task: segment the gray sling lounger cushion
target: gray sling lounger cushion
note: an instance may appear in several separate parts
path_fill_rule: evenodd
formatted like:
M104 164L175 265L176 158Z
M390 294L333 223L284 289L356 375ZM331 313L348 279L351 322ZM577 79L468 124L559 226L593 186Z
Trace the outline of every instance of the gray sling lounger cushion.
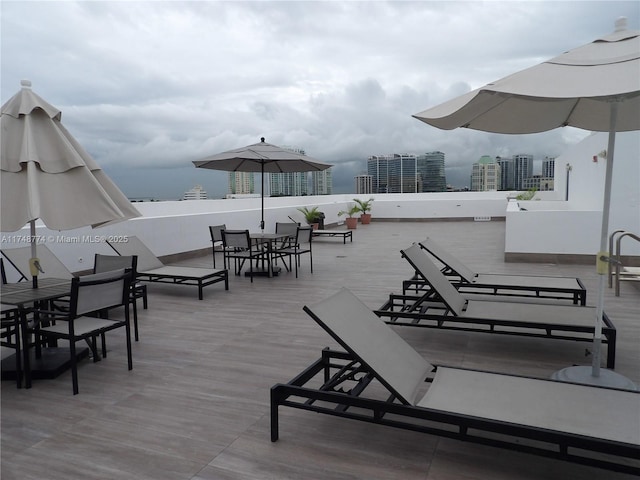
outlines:
M139 273L151 271L165 266L141 240L135 236L128 236L126 242L110 243L108 244L120 255L127 256L134 255L138 255L137 265L137 269Z
M171 277L203 277L216 272L221 272L221 269L213 269L198 267L168 266L163 263L135 236L128 236L128 242L118 243L109 243L120 255L138 255L138 261L137 268L139 274L146 274Z
M226 282L224 288L228 290L228 275L226 269L213 269L201 267L173 266L162 263L142 241L135 236L128 236L128 242L107 242L119 255L126 256L137 255L137 278L142 281L164 283L170 283L197 286L199 299L203 300L203 287L222 281Z
M640 444L640 397L636 392L608 390L581 385L495 373L439 367L433 383L426 395L418 402L418 406L535 427L633 444Z
M404 256L431 285L455 315L464 318L489 318L495 320L505 320L524 321L540 323L548 322L559 323L565 323L569 325L582 324L586 326L595 324L596 309L593 307L561 305L540 305L528 303L506 302L483 300L468 300L455 289L429 257L422 252L418 245L414 245L402 251Z
M335 332L334 338L346 349L366 361L370 368L379 374L380 380L389 379L392 383L386 385L395 391L404 403L415 404L419 387L424 386L424 380L433 369L431 365L385 324L363 303L348 290L344 288L330 298L309 308L329 332Z
M403 400L420 407L492 420L615 441L640 446L640 395L636 392L606 389L589 386L489 372L443 367L438 367L434 381L422 399L416 399L415 393L426 386L424 381L432 367L415 350L347 289L343 288L331 297L308 308L321 326L348 351L370 367L378 379Z
M506 287L525 286L533 288L582 289L576 278L564 277L522 275L483 273L478 273L474 272L430 238L428 236L424 241L420 242L424 249L428 251L441 262L461 276L462 280L471 284L480 284L501 285Z
M45 244L37 244L37 256L40 260L40 264L43 271L38 274L38 278L54 278L69 279L73 278L73 275L68 269L53 253ZM26 246L22 247L3 249L2 253L19 272L19 273L27 279L31 278L29 263L31 256L31 246Z

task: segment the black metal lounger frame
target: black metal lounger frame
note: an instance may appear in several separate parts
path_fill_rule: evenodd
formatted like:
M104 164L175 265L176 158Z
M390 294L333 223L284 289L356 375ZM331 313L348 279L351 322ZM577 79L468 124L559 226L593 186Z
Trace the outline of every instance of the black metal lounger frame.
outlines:
M227 269L216 269L212 270L199 267L191 267L175 265L166 265L160 261L146 245L139 239L135 236L130 236L128 241L122 244L126 244L136 241L139 245L139 251L134 251L131 249L123 251L118 248L117 244L107 241L107 244L119 255L138 255L138 271L136 275L136 280L144 282L194 286L198 286L198 296L199 300L203 300L203 290L205 286L224 281L225 286L225 290L229 290L228 272ZM155 265L150 268L145 268L144 263L145 259ZM184 270L189 270L199 273L191 275ZM208 270L210 273L205 274L198 271L206 272ZM162 269L167 269L172 270L163 272Z
M377 375L352 354L325 349L320 358L288 383L274 385L271 389L271 439L274 443L279 437L279 406L283 406L415 431L552 458L625 473L640 474L640 467L625 462L629 459L637 459L640 454L640 448L609 440L589 438L579 435L520 425L455 413L451 413L399 403L392 393L386 401L363 398L362 394ZM320 387L306 387L308 383L315 382L318 375L323 375ZM606 459L598 456L607 455Z
M478 284L472 284L465 281L453 270L446 266L440 270L443 274L450 278L451 283L455 286L458 291L463 294L483 294L508 297L533 298L549 299L554 300L571 300L574 304L584 306L586 305L586 289L580 278L575 278L580 286L581 290L546 287L542 288L530 286L521 286L517 285L509 286L488 283ZM413 291L417 293L429 289L429 285L423 277L417 273L411 278L402 282L403 293L409 291ZM531 292L534 294L527 294L524 292Z
M521 285L504 285L487 283L477 284L470 283L461 275L433 253L420 242L417 242L421 249L437 258L444 266L439 270L447 277L460 293L467 294L486 294L503 296L528 297L559 300L571 300L575 304L586 305L587 289L579 278L574 278L579 285L579 289L548 286L541 287ZM410 290L417 292L429 289L429 283L417 272L412 278L402 281L403 294ZM527 295L527 291L533 293Z
M198 287L198 296L199 300L203 300L203 288L209 285L223 281L225 284L225 290L229 290L228 275L228 270L221 270L217 272L203 277L195 277L183 275L166 275L150 273L140 272L136 275L136 279L139 281L158 283L163 283L196 286Z
M547 319L543 322L504 319L497 319L478 317L458 316L434 289L430 288L423 295L404 295L390 294L388 301L375 311L378 316L385 318L385 323L395 325L477 332L566 340L593 343L594 325L582 325L557 322L552 322ZM611 369L615 369L616 344L617 336L615 327L604 311L601 316L603 321L602 332L603 336L602 343L607 345L607 357L606 366ZM418 267L405 251L401 249L401 255L419 272ZM561 308L584 308L564 306ZM571 331L576 335L568 335ZM418 248L414 246L409 248Z
M353 234L352 230L313 230L313 236L318 237L322 236L333 237L342 237L343 241L343 244L346 244L346 239L349 238L351 243L353 240Z
M378 316L384 319L385 323L393 325L450 330L523 336L593 343L593 337L585 334L594 334L595 326L570 325L545 321L545 323L520 321L499 320L487 318L461 317L454 315L449 307L443 302L439 301L433 290L421 295L408 295L390 294L388 301L375 311ZM606 367L614 370L615 366L617 331L609 317L603 311L602 344L607 344L607 356ZM586 335L569 335L570 332Z

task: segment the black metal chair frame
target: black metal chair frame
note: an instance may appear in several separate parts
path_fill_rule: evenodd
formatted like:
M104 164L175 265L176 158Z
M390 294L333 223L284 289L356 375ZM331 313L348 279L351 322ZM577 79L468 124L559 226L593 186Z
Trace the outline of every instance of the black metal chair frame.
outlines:
M1 346L15 350L15 371L17 388L22 388L23 368L23 351L21 327L21 313L19 308L15 307L11 307L2 309L0 320L0 344Z
M310 257L310 267L311 273L313 273L312 228L309 226L302 227L298 226L296 230L296 235L294 239L286 243L284 247L280 248L275 251L275 257L283 259L286 268L290 272L292 268L292 258L294 259L295 267L295 277L298 278L298 270L301 263L301 255L308 253ZM284 260L287 256L289 260L289 264L288 267Z
M147 296L147 286L136 282L137 270L137 255L129 256L110 255L94 254L94 261L93 274L124 268L130 270L132 276L131 281L131 295L130 300L132 307L133 315L134 335L135 341L139 341L139 334L137 308L137 299L142 299L143 303L143 308L147 309L148 305Z
M234 274L240 275L242 268L248 260L249 266L249 275L251 278L251 282L253 282L253 261L257 261L264 260L267 253L263 250L261 245L255 242L250 238L250 234L248 230L226 230L222 231L225 256L228 266L232 258L234 261Z
M212 244L213 267L216 268L216 247L221 246L223 255L224 268L227 269L226 258L224 254L225 249L223 240L222 231L226 230L226 223L221 225L209 226L210 235Z
M107 272L89 277L77 277L72 279L70 299L68 312L61 312L56 310L34 309L34 315L35 327L33 331L37 338L49 339L56 341L60 339L68 340L70 353L70 366L72 374L72 383L74 395L78 393L78 379L76 341L85 340L91 349L94 363L100 360L97 342L98 335L102 338L101 352L103 358L107 358L107 351L104 333L119 328L125 328L125 335L127 355L128 370L133 370L132 357L130 311L131 271L121 271ZM75 331L75 320L83 320L94 313L88 312L81 312L78 308L81 295L85 295L84 289L116 282L122 282L122 293L118 301L111 301L101 305L95 312L106 309L122 306L124 311L124 319L118 320L104 320L97 322L90 331L80 332ZM47 324L53 322L54 325L66 323L68 328L56 331L48 330ZM95 289L91 294L95 295Z

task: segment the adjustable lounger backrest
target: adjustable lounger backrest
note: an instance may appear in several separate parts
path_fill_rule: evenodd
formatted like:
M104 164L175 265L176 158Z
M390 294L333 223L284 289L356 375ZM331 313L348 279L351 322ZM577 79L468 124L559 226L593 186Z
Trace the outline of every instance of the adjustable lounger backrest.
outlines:
M417 396L422 385L433 367L352 293L347 288L343 288L329 298L310 306L305 306L304 310L344 348L363 364L369 367L379 381L383 384L403 403L415 405L418 400Z
M410 247L400 252L421 276L422 275L425 279L438 294L455 315L460 316L465 303L465 299L455 288L427 255L416 243Z
M137 255L137 269L139 273L150 271L158 268L162 268L164 265L142 241L135 236L128 236L127 241L117 242L108 242L111 247L120 255L125 256L130 256Z
M40 265L43 271L38 274L38 278L55 278L70 279L74 276L69 270L55 255L45 244L38 244L36 251L37 257L40 261ZM3 249L2 253L16 270L27 279L31 279L29 263L31 256L31 245L17 248Z
M472 282L476 274L440 245L428 236L424 241L420 242L420 245L426 250L461 277L466 282Z

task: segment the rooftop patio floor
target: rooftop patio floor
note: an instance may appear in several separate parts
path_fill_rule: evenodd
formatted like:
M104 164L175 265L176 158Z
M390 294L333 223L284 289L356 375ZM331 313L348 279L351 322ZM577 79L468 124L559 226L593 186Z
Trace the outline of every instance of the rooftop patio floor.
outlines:
M140 480L363 479L371 480L518 479L614 479L631 477L594 468L423 434L284 408L280 408L280 441L270 442L269 387L291 379L318 358L323 347L337 344L301 310L346 285L373 309L381 306L391 292L401 293L401 282L413 273L398 251L429 234L476 271L581 277L588 290L587 305L595 305L597 278L594 266L503 263L505 222L377 222L367 225L358 225L352 244L333 237L314 240L314 274L309 271L308 257L304 255L298 279L287 271L273 279L230 275L230 291L218 284L207 287L201 302L194 287L149 284L149 310L139 309L140 341L133 345L134 370L127 371L124 338L118 331L108 336L109 357L97 363L84 359L79 368L79 395L73 396L69 371L53 380L35 380L32 389L17 389L12 381L1 382L1 475L3 480L134 479ZM548 378L555 371L574 364L589 364L585 343L402 327L393 328L432 363L468 367ZM640 385L640 289L623 282L621 298L607 288L605 310L619 330L616 371ZM211 255L184 261L184 265L211 266Z

